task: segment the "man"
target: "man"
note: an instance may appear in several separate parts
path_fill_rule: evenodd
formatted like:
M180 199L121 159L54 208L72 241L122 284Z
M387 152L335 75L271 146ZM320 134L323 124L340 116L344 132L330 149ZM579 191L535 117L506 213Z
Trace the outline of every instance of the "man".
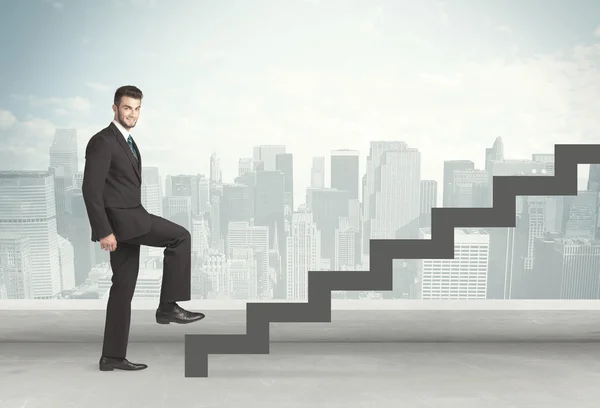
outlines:
M102 249L110 251L110 261L112 272L112 280L107 307L102 355L99 364L100 371L108 371L116 369L129 370L139 370L147 368L146 364L131 363L125 358L130 328L131 305L139 270L140 245L165 247L163 277L159 303L155 316L158 323L190 323L204 318L204 314L190 312L180 307L176 302L190 300L191 296L191 235L185 228L163 218L148 213L141 204L142 161L140 151L129 133L139 118L143 94L136 86L122 86L116 90L113 103L114 120L90 139L87 146L82 191L92 232L91 241L99 242Z

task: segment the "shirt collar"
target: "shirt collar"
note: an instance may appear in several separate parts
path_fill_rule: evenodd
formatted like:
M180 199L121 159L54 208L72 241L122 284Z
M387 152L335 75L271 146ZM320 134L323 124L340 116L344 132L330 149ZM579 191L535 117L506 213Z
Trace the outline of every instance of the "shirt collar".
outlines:
M125 138L126 140L130 134L127 131L117 120L114 120L112 121L120 131Z

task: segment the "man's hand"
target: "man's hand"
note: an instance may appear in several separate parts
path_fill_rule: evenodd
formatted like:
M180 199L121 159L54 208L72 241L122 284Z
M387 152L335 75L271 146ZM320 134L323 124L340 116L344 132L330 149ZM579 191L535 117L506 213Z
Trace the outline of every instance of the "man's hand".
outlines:
M100 239L100 245L103 250L113 251L116 250L117 246L117 242L115 237L113 233L108 236Z

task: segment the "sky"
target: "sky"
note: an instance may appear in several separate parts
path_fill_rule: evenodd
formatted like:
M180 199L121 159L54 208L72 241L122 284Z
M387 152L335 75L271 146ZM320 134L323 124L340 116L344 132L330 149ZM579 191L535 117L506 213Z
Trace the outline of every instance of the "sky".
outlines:
M135 84L144 92L141 117L132 134L141 150L145 166L158 166L162 175L208 173L210 153L220 156L224 182L233 182L240 157L251 157L254 144L285 144L294 157L295 203L302 202L310 179L311 156L325 156L329 175L329 151L337 149L360 150L360 177L364 175L370 140L402 140L421 151L421 178L442 181L443 160L469 159L482 169L485 151L501 135L507 159L530 159L532 153L553 153L556 143L598 143L600 127L600 11L596 1L431 1L277 0L267 1L109 0L100 2L89 0L31 0L0 3L0 38L3 60L0 69L0 169L47 169L49 146L56 128L77 128L80 170L87 141L113 119L112 100L117 86Z

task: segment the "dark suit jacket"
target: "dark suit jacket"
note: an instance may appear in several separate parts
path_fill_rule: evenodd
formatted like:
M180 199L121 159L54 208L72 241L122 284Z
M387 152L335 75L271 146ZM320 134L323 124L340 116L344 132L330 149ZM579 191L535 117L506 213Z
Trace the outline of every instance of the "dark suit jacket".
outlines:
M124 240L145 234L150 228L150 215L143 207L141 201L141 180L142 164L141 155L135 142L133 143L139 160L134 157L123 135L112 121L108 127L101 130L90 139L86 148L85 156L86 160L82 188L82 192L92 232L91 239L97 241L113 233L118 241Z

